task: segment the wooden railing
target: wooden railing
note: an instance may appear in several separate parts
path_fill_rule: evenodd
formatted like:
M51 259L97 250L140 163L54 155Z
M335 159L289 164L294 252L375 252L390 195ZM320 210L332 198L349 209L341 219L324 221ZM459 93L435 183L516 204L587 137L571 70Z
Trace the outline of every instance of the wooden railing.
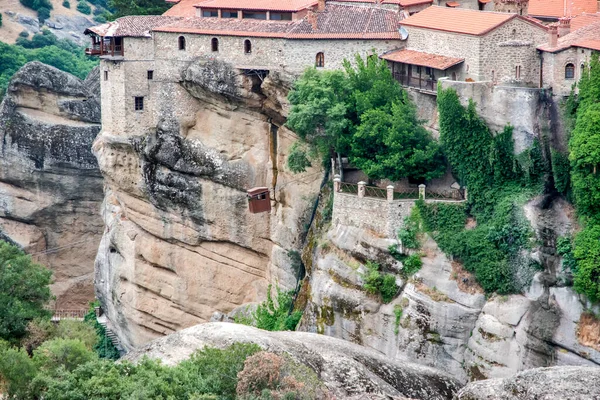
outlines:
M437 80L432 78L428 76L422 77L409 76L409 75L396 72L394 73L394 77L401 85L430 91L437 91Z
M89 310L87 309L53 309L49 311L53 313L51 320L53 321L70 320L83 320L85 316Z
M88 55L111 56L123 56L123 45L114 45L106 44L102 45L98 43L99 44L93 44L92 46L85 49L85 53Z
M425 185L421 185L417 188L410 188L399 191L393 189L391 185L385 189L375 186L367 186L365 182L360 182L357 184L338 181L334 181L334 186L338 192L356 195L360 197L366 197L384 199L389 201L396 200L416 200L420 198L432 200L462 201L466 200L466 189L457 189L433 190L427 189Z

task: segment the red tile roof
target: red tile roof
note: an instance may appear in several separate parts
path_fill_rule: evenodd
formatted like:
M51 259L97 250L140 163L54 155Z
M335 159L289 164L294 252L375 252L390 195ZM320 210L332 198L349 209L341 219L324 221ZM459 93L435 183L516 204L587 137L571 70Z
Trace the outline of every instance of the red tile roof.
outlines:
M317 0L250 0L252 1L244 0L206 0L198 2L197 0L195 5L196 7L216 9L222 8L225 9L250 10L260 10L292 12L303 10L307 8L315 6L317 4Z
M529 0L528 11L528 15L543 17L552 17L557 18L565 16L574 16L584 13L596 13L598 10L597 0Z
M149 32L154 28L167 24L174 23L182 19L178 17L160 16L128 16L120 18L115 21L88 28L84 33L93 33L102 36L139 37L149 36Z
M386 60L403 63L421 66L429 67L440 70L445 70L464 61L464 58L456 58L421 52L404 49L386 53L380 57Z
M403 7L407 7L415 5L432 3L434 1L432 0L399 0L399 4Z
M180 1L164 13L163 12L163 16L193 17L196 16L196 10L195 6L198 2L198 0L180 0Z
M574 31L593 23L600 22L600 13L589 14L585 13L574 17L571 20L571 30Z
M513 13L485 12L469 9L431 6L399 22L402 26L426 28L431 29L473 35L483 35L513 18L518 16Z
M398 24L398 12L381 8L361 7L355 7L348 5L340 5L328 4L323 12L316 13L316 28L308 21L308 17L294 21L270 21L247 19L226 19L193 17L153 29L154 31L167 32L175 32L216 35L264 37L272 37L292 39L399 39Z
M556 47L552 47L546 44L537 47L538 49L544 51L554 53L573 47L579 47L595 49L600 41L600 22L595 22L597 23L590 24L568 34L558 39Z

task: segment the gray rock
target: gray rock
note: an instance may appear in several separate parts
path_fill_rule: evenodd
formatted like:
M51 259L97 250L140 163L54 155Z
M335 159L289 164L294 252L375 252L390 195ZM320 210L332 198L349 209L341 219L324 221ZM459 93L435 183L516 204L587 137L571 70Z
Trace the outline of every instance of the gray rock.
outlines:
M508 378L473 382L462 388L455 399L460 400L556 400L560 399L577 400L595 400L600 399L600 368L594 367L552 367L527 370Z
M320 335L302 332L269 332L243 325L215 322L194 326L162 338L155 340L142 348L131 352L125 356L125 360L138 361L144 356L160 359L168 365L173 365L188 358L195 350L208 346L223 348L236 342L255 343L269 352L289 354L296 361L312 368L335 397L344 398L369 394L431 400L452 398L458 389L457 381L443 373L430 368L407 362L391 361L377 352L342 340Z

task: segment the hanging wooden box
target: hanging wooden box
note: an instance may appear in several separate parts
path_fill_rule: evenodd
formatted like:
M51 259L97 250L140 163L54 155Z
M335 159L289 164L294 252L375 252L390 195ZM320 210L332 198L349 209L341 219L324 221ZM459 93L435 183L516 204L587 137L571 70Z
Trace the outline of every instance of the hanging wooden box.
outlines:
M257 187L248 190L247 192L249 204L249 211L252 213L256 213L269 212L271 209L271 203L269 189L266 187Z

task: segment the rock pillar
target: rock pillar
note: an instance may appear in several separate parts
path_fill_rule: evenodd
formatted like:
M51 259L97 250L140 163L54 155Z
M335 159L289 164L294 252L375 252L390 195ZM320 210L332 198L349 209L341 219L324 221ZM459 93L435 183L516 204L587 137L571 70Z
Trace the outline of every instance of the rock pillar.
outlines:
M358 197L361 198L365 197L365 192L366 182L362 181L358 182Z

